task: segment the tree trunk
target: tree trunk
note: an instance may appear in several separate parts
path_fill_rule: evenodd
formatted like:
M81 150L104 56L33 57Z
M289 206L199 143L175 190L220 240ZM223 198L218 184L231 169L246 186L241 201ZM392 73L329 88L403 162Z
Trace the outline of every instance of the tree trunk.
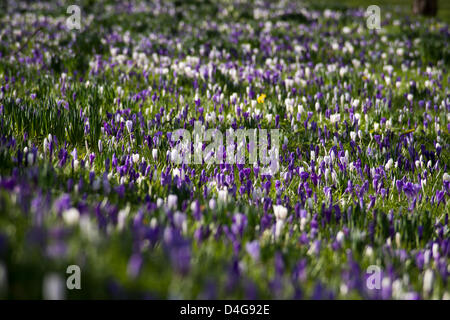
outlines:
M432 16L436 16L437 12L438 6L437 0L414 0L413 5L413 13L416 15Z

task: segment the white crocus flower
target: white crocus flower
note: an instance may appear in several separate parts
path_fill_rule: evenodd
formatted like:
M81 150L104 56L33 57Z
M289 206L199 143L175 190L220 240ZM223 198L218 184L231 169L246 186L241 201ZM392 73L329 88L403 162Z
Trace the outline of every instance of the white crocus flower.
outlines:
M228 192L227 188L225 188L218 191L218 200L222 202L227 202L228 198Z
M51 274L46 275L43 281L43 292L42 292L44 301L45 300L63 300L65 297L65 284L63 279L59 274L55 273L51 273Z
M176 195L171 195L173 194L169 195L168 194L167 202L168 208L171 209L175 209L177 208L178 198Z
M385 170L387 171L391 169L393 165L393 160L391 157L386 164L385 166Z
M433 288L434 275L432 270L431 269L427 269L424 274L423 281L423 290L426 295L430 294Z
M74 208L74 207L64 211L62 215L64 220L67 224L72 225L76 224L79 220L80 214L78 210L78 209Z
M281 205L273 205L273 210L276 218L275 233L275 239L278 239L284 226L286 217L287 217L287 208Z
M156 149L152 149L152 156L153 160L155 160L156 162L158 155L158 150Z

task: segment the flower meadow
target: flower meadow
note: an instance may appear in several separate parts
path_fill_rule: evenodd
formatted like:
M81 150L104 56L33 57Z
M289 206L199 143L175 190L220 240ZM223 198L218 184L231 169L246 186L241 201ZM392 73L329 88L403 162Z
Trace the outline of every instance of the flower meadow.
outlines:
M381 29L368 29L364 9L316 3L249 1L85 1L79 1L81 30L67 28L69 1L8 2L0 13L0 249L0 297L8 299L40 298L96 299L450 299L450 237L449 224L450 166L449 25L441 20L407 16L400 12L381 10ZM175 163L172 157L181 143L190 151L206 150L209 142L202 132L210 130L210 138L238 129L279 132L278 146L268 141L277 170L263 170L261 160L213 162L225 149L214 149L198 161ZM66 289L67 267L76 265L81 271L81 288ZM201 141L172 139L179 128L193 133L196 124L201 126ZM225 147L242 147L247 157L252 146L246 139L223 143Z

